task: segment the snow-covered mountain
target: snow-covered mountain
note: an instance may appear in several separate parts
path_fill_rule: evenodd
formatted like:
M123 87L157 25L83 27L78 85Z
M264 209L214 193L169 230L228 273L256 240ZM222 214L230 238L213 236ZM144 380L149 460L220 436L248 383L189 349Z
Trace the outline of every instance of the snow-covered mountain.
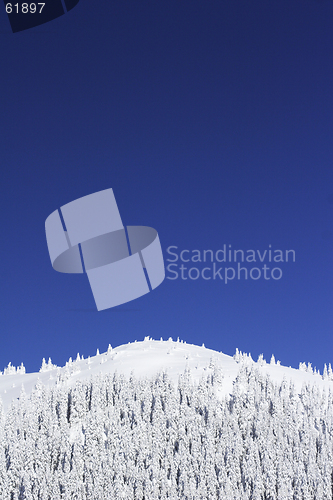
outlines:
M58 367L52 364L51 359L47 364L44 359L40 371L36 373L26 373L23 366L16 368L10 365L4 370L5 375L0 377L0 397L6 411L11 402L19 397L23 387L28 396L38 381L47 387L51 387L60 382L68 386L74 385L78 380L85 381L89 380L93 375L118 373L129 377L132 373L136 378L145 377L149 378L166 371L170 379L177 385L179 376L186 368L190 369L193 382L198 383L202 376L210 371L211 360L220 367L223 373L223 384L217 392L218 399L232 393L233 383L239 371L239 362L245 360L257 367L263 373L268 374L273 382L280 383L285 378L294 382L296 388L299 392L304 383L313 383L326 388L332 387L333 378L331 368L321 376L318 372L313 372L312 367L301 362L298 370L280 365L279 361L275 362L273 356L269 364L260 358L255 364L252 360L251 356L237 352L233 357L201 346L192 345L182 341L173 341L171 337L168 341L154 340L147 337L142 341L123 345L112 349L111 345L106 352L84 359L78 354L74 361L70 358L64 367Z
M98 500L169 500L324 500L333 498L333 384L331 367L325 369L323 375L313 371L310 365L300 364L300 370L284 367L272 357L269 364L260 356L256 364L249 355L238 352L232 357L211 350L177 341L155 341L147 338L143 341L121 346L90 358L71 360L62 369L44 361L40 373L25 374L23 366L18 369L9 366L0 377L0 389L4 407L0 409L0 498L12 500Z

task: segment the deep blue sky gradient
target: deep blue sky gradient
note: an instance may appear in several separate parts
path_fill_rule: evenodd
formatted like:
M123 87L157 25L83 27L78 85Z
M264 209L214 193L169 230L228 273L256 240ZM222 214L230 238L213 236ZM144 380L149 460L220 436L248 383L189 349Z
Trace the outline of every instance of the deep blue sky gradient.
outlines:
M81 1L71 12L45 25L12 35L4 10L0 16L0 67L1 255L0 368L23 361L28 371L38 371L43 356L60 365L79 352L86 356L136 339L176 337L232 355L237 347L257 358L261 352L269 360L272 353L284 364L298 367L299 361L309 361L322 370L324 363L332 363L333 305L333 1L297 0L211 0L151 1L143 0ZM280 265L284 272L281 280L234 280L226 285L219 280L167 280L152 293L113 309L97 312L86 275L63 275L52 270L46 244L44 225L47 216L62 205L80 197L112 186L125 225L148 225L158 230L165 258L170 244L182 249L219 250L224 244L241 249L295 249L297 262Z

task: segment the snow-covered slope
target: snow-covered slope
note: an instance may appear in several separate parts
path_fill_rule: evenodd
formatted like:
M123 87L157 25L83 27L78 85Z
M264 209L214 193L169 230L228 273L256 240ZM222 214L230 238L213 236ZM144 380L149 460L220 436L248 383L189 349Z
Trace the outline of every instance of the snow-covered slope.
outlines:
M188 367L194 382L198 382L205 373L209 374L213 366L222 367L223 381L216 395L220 398L232 392L233 382L238 374L241 362L245 361L255 365L264 373L268 373L273 382L280 383L285 378L294 382L296 390L300 391L304 383L316 384L320 387L333 387L333 381L316 374L279 365L274 362L269 364L262 360L256 363L249 357L238 353L233 357L205 348L170 339L166 341L153 340L146 337L144 341L126 344L113 349L110 346L107 352L85 359L78 357L75 361L69 360L64 368L55 367L51 364L45 364L39 373L22 373L22 369L14 373L14 369L6 370L13 373L0 375L0 396L5 410L7 410L11 402L19 397L23 387L28 396L38 381L47 386L53 386L57 383L72 386L79 380L84 381L97 374L112 374L116 372L129 377L132 373L137 378L152 377L158 373L166 371L170 379L176 384L179 376Z
M0 391L6 414L0 410L0 498L19 500L53 499L106 500L180 499L185 500L305 500L333 500L333 376L331 366L322 376L303 364L299 370L283 367L273 359L268 365L261 355L255 364L251 357L237 351L233 357L207 349L177 341L155 341L147 338L143 341L124 345L87 359L70 360L62 369L44 361L40 373L25 374L23 366L18 371L10 365L0 377Z

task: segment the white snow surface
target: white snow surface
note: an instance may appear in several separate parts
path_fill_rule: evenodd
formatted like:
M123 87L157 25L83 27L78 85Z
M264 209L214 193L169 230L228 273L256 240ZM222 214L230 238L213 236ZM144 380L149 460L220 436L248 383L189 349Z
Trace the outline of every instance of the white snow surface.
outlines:
M133 375L137 378L150 378L162 372L166 372L171 380L177 385L179 376L186 368L190 369L192 380L197 384L203 375L212 373L212 364L222 368L223 376L222 384L216 389L219 400L232 393L233 383L239 371L241 363L236 362L234 357L207 348L189 344L181 341L173 341L153 340L146 337L144 341L140 341L119 346L104 353L85 359L70 361L63 367L35 373L19 373L0 375L0 395L4 410L8 409L12 401L20 397L22 387L28 396L39 381L46 386L53 386L58 383L70 386L75 385L76 381L89 381L92 375L117 373L129 377ZM246 361L255 366L264 373L268 373L274 383L281 383L285 379L294 381L296 391L300 393L303 383L315 384L321 388L333 389L333 381L327 379L323 380L323 376L279 365L255 362L251 358Z

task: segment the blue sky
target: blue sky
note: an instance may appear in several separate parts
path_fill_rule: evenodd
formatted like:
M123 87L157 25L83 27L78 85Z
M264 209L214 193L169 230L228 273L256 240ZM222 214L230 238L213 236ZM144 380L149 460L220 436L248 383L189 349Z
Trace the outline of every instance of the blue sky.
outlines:
M257 358L261 352L269 360L272 353L284 364L298 367L299 361L308 361L322 370L324 363L332 363L333 301L333 140L333 58L332 1L299 0L259 1L122 1L81 1L70 13L39 27L12 35L4 10L0 16L0 80L1 220L2 238L1 253L0 370L10 361L17 366L23 361L28 371L38 371L43 356L60 365L78 352L86 356L136 339L176 337L232 355L237 347ZM52 270L46 244L44 225L48 215L60 206L80 197L112 186L124 224L153 226L158 231L165 259L172 258L166 250L170 245L182 250L221 250L224 244L242 250L295 249L295 262L277 263L284 275L278 280L241 280L167 279L152 293L116 308L97 312L86 275L63 275ZM190 263L190 267L204 268L203 263Z

